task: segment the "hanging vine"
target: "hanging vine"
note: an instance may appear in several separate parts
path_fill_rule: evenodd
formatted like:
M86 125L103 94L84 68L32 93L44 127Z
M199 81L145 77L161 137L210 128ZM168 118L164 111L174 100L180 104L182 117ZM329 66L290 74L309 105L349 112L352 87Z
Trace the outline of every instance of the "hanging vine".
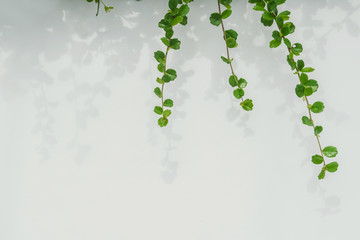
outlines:
M278 13L278 6L286 2L286 0L272 0L268 1L260 0L249 0L249 3L257 4L252 9L263 12L261 19L261 22L266 26L270 27L275 23L278 30L273 31L272 35L273 39L270 43L270 48L275 48L281 45L282 41L284 43L288 51L287 60L292 70L299 80L299 84L296 85L295 92L298 97L303 99L306 104L308 116L302 116L302 123L313 128L314 133L319 149L320 155L318 154L312 156L312 163L322 165L321 171L318 176L319 180L325 178L326 171L331 172L337 171L338 167L338 163L336 162L326 163L325 157L330 158L334 158L338 153L337 148L333 146L328 146L323 149L320 140L320 134L323 130L323 126L316 125L312 115L323 112L325 107L324 102L318 101L310 104L309 97L318 90L319 86L317 81L313 79L309 79L308 73L312 73L315 69L311 67L305 67L305 62L301 59L295 60L295 56L299 56L303 51L303 46L299 43L292 44L290 40L286 37L295 32L295 25L291 22L287 21L290 19L290 11L285 11Z
M231 76L229 78L229 84L233 87L237 87L233 92L234 97L241 100L240 104L244 110L249 111L253 110L253 103L251 99L244 100L243 97L245 94L244 89L247 85L247 81L243 78L239 78L235 75L232 63L234 60L230 57L229 48L236 48L238 45L236 41L239 34L233 29L225 30L223 20L229 17L232 13L231 6L232 0L217 0L218 9L218 13L212 13L210 17L210 23L216 26L221 26L224 40L225 41L227 57L221 56L221 58L225 63L229 64L231 72ZM221 5L225 6L226 10L222 11L221 9Z
M157 78L156 82L162 86L154 88L154 92L161 100L161 106L155 106L154 111L157 114L162 116L158 120L158 124L161 128L167 126L168 122L168 118L172 113L170 109L165 109L165 107L169 108L173 107L173 99L164 99L164 90L165 84L175 80L177 76L176 70L167 67L168 54L171 49L176 50L180 49L181 41L177 38L173 38L174 32L174 28L177 24L186 25L187 23L187 15L190 10L188 3L194 0L185 0L181 1L175 0L170 0L168 5L170 10L165 15L163 19L159 22L158 26L164 30L165 36L161 38L162 43L167 47L165 53L159 50L154 53L154 57L158 62L158 71L163 74L161 78Z
M301 118L304 125L312 127L320 153L312 156L312 162L317 165L322 165L318 178L323 179L327 172L336 172L338 168L338 164L336 161L328 163L325 158L333 158L337 156L338 152L337 148L333 146L322 147L320 140L320 135L323 131L323 127L315 124L313 115L323 112L325 108L324 102L318 101L312 102L308 99L318 90L319 86L317 81L313 79L309 79L309 74L313 72L315 69L306 65L302 59L296 59L303 51L303 47L301 43L292 43L287 37L295 31L295 25L289 21L291 12L287 11L278 12L278 6L284 4L287 0L247 0L251 4L255 4L253 10L262 12L261 21L263 25L269 27L275 24L277 28L272 34L273 39L269 43L270 48L278 48L283 42L288 52L286 59L292 70L299 80L295 88L295 94L305 102L308 115ZM180 49L181 41L177 38L173 38L174 32L174 27L179 24L183 25L187 25L187 15L190 10L188 4L194 0L169 0L168 3L169 10L158 24L158 27L164 30L165 36L160 39L166 48L165 52L159 50L154 53L154 57L158 63L157 69L163 75L156 80L160 87L156 87L154 90L155 95L161 100L161 105L155 106L154 112L159 115L158 124L161 128L167 126L168 122L168 118L172 113L170 109L174 104L173 99L164 99L164 90L165 84L173 81L178 77L175 69L167 68L168 62L168 55L171 49L176 50ZM247 81L242 78L238 78L235 74L233 66L233 58L230 57L230 48L235 48L238 46L237 41L238 33L232 29L225 30L224 22L222 21L232 15L231 0L217 0L218 12L212 13L209 19L211 24L217 26L221 25L222 33L226 48L226 57L221 56L222 60L229 65L231 72L229 79L230 86L236 88L233 92L234 98L241 100L240 104L244 110L249 111L253 110L253 103L251 99L243 99L245 93L244 89L247 85ZM106 5L102 0L86 0L89 2L95 2L97 5L97 16L99 13L100 5L103 5L105 11L108 12L114 7ZM222 12L221 5L227 8Z

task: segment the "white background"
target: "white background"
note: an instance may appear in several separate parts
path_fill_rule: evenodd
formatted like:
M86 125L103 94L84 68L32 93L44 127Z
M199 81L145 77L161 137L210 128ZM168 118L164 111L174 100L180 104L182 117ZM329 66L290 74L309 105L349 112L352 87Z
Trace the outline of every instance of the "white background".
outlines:
M302 57L308 65L317 69L311 76L319 81L320 89L310 101L322 100L326 106L325 113L315 115L316 122L325 128L321 138L323 146L334 145L339 148L339 171L320 181L316 178L321 167L311 164L311 157L319 151L311 128L302 125L301 116L306 115L306 106L293 92L298 80L291 72L286 60L286 50L283 45L275 50L268 47L274 27L266 28L259 21L260 13L252 10L246 0L234 1L232 16L225 21L227 27L239 31L239 47L231 50L236 74L247 79L246 96L254 99L255 109L249 113L243 111L233 96L227 81L231 70L219 58L226 53L220 29L210 25L208 18L216 9L216 1L196 0L191 6L188 27L177 26L174 33L182 42L182 50L170 52L168 66L177 70L178 79L165 87L165 96L173 98L175 105L168 127L159 129L153 109L160 101L153 93L158 75L152 52L165 49L159 40L163 33L156 25L167 9L167 1L109 1L115 8L111 13L95 16L96 6L85 1L16 0L1 2L0 18L0 240L142 240L146 239L167 240L258 240L262 239L287 240L315 240L360 239L359 145L360 121L359 104L360 0L345 0L289 1L279 10L290 10L297 29L290 39L304 45Z

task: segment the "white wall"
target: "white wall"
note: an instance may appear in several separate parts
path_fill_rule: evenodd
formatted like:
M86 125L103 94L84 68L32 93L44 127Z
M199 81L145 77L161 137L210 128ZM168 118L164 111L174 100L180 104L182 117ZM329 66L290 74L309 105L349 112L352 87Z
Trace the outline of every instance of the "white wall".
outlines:
M198 0L192 4L188 27L176 27L176 34L182 41L182 50L170 53L168 65L178 71L178 80L166 86L165 95L174 98L175 106L168 127L161 130L157 125L153 107L160 102L153 93L158 74L152 52L165 49L159 39L162 33L156 24L166 10L166 1L109 1L116 8L109 14L102 13L95 18L95 5L82 1L17 0L2 2L0 13L0 240L96 240L100 239L153 240L236 240L240 239L311 240L360 239L358 224L360 215L359 168L359 104L360 0L346 0L288 1L281 9L290 9L297 31L289 38L304 45L303 60L317 69L311 76L319 81L320 89L310 100L323 100L327 111L316 116L316 121L325 128L321 138L323 145L336 145L339 150L338 161L340 165L338 173L330 174L322 182L316 179L320 168L311 163L311 156L319 151L311 129L301 124L301 116L306 114L305 104L293 93L297 80L286 63L284 46L274 50L267 46L274 28L265 28L259 21L260 14L252 10L245 0L233 2L234 15L225 22L227 26L238 30L240 47L230 51L235 59L235 71L250 82L245 93L255 101L254 112L244 113L233 96L227 81L230 73L227 65L220 60L225 50L220 29L208 24L209 13L216 11L216 1Z

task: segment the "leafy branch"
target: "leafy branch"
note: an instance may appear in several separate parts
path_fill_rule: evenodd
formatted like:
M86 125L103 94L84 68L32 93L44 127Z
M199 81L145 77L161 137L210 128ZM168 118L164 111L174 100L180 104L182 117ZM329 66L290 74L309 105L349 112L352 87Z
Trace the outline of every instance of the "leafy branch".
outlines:
M97 5L97 9L96 16L98 16L101 3L103 5L105 12L108 12L106 13L111 12L109 11L115 8L112 6L108 6L101 0L87 0L87 2L92 2L94 1Z
M295 25L291 22L287 21L290 19L290 12L288 11L278 12L277 6L286 2L286 0L272 0L268 1L260 0L249 0L249 3L256 4L253 9L257 11L262 11L263 13L260 21L266 26L272 26L275 21L278 31L273 31L272 35L273 39L270 43L270 48L275 48L281 45L282 41L286 46L288 51L287 60L294 74L298 76L300 83L296 85L295 92L298 97L303 99L307 106L308 116L303 116L302 119L303 124L312 127L319 147L320 153L312 156L312 162L315 164L322 164L322 168L318 176L319 180L325 178L326 171L331 172L336 172L338 168L338 163L336 162L326 163L325 157L332 158L338 154L337 148L333 146L322 148L320 141L320 134L323 130L323 126L315 126L312 114L315 113L315 114L323 112L325 107L323 102L317 101L310 105L309 97L318 90L319 86L317 81L313 79L309 79L308 73L312 73L315 69L311 67L305 67L305 62L301 59L295 61L294 56L299 56L303 51L303 46L299 43L292 44L287 36L295 32Z
M223 20L229 17L232 13L231 6L232 0L217 0L218 6L218 13L212 13L210 17L210 23L216 26L221 25L224 40L226 44L226 51L227 57L220 56L225 63L229 64L231 72L231 76L229 78L229 84L233 87L237 87L233 92L234 97L237 99L242 99L240 104L244 110L249 111L253 110L253 103L251 99L244 100L243 97L245 93L243 89L247 86L247 82L244 78L237 79L239 78L235 75L232 63L233 59L230 57L229 48L236 48L238 45L236 41L239 34L233 29L225 30ZM222 12L221 8L221 4L227 8L227 9Z
M173 107L173 99L168 99L164 100L164 88L165 84L175 80L177 77L177 72L173 69L167 69L168 54L171 49L176 50L180 49L181 41L176 38L172 38L174 34L173 27L178 24L185 25L187 24L187 15L190 10L188 3L194 0L169 0L168 6L170 10L166 13L164 17L158 24L159 28L162 28L165 32L165 37L162 37L161 40L166 47L166 52L158 51L154 52L154 57L158 62L158 71L163 74L161 78L157 78L156 82L162 86L160 87L155 87L154 92L161 100L161 106L155 106L154 111L157 114L162 116L158 120L158 124L161 128L167 126L168 122L168 118L172 113L170 109L165 109L165 106L169 108ZM179 3L181 5L178 7Z

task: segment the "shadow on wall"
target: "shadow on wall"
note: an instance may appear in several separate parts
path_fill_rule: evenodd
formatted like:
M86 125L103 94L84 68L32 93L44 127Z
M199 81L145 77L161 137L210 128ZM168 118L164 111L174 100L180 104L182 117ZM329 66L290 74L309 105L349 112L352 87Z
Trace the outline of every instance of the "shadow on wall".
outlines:
M80 135L87 126L87 122L102 113L95 105L97 99L111 96L112 80L117 79L136 71L141 51L146 44L158 44L161 31L156 24L167 10L166 1L108 1L115 9L110 13L100 12L99 17L95 17L95 5L83 1L42 1L36 4L25 0L7 1L7 8L0 8L0 52L3 57L3 70L0 74L0 94L3 101L9 102L27 93L32 93L37 113L33 133L40 136L44 141L38 148L45 160L51 158L51 146L58 143L53 131L56 125L55 116L59 100L50 94L52 89L57 88L61 82L66 81L72 85L69 91L64 93L68 102L73 104L77 114L77 129L69 146L75 151L76 159L80 164L93 147L81 142ZM239 76L246 78L246 67L257 66L259 77L266 80L253 88L277 89L286 96L286 101L278 106L278 115L290 110L292 115L298 117L299 113L293 110L296 99L289 89L290 82L277 79L285 79L288 74L273 71L280 67L285 58L285 51L277 54L267 46L273 29L264 28L259 21L260 14L254 12L246 1L234 1L233 9L238 13L228 20L239 33L239 47L233 51L234 58L246 58L245 65L237 69ZM197 0L192 4L188 27L177 27L176 33L182 42L182 50L173 55L171 65L180 66L190 59L199 56L209 59L213 62L211 85L207 92L206 99L217 99L220 93L228 92L229 98L233 98L227 82L228 72L220 72L227 67L222 65L219 56L224 54L224 46L214 50L214 44L208 37L209 28L213 28L208 21L210 13L216 11L216 4L207 0ZM281 8L292 9L300 9L303 16L301 24L306 26L304 30L304 39L293 39L302 42L312 40L314 26L321 27L324 23L314 17L318 11L339 8L347 15L335 23L331 29L320 38L321 43L316 45L316 49L305 50L321 57L325 56L324 44L329 33L346 27L351 35L359 36L359 25L351 19L351 15L360 8L354 5L350 0L320 0L316 1L290 1ZM171 158L171 154L181 137L171 127L164 131L168 144L164 149L166 157L163 161L164 170L161 174L165 182L172 183L176 177L179 163ZM193 73L181 71L178 66L178 74L184 76L166 90L174 97L178 108L184 104L189 94L182 88ZM236 121L238 127L243 128L245 137L255 133L245 125L249 116L234 105L228 109L228 122ZM106 73L91 81L78 77L74 69L83 68L100 60L98 70ZM44 64L54 63L60 61L65 62L67 67L60 69L58 76L59 82L44 68ZM155 74L149 81L148 72L142 72L143 82L155 81ZM297 131L299 122L294 122L295 135L303 137ZM334 211L335 205L330 203L328 212ZM181 119L186 116L183 111L176 115ZM154 128L154 121L148 123L150 129ZM267 39L259 45L257 39ZM260 56L256 52L268 53ZM307 137L301 144L307 144ZM149 130L150 134L154 134L154 130ZM340 200L331 200L337 204ZM158 49L164 48L160 44Z

